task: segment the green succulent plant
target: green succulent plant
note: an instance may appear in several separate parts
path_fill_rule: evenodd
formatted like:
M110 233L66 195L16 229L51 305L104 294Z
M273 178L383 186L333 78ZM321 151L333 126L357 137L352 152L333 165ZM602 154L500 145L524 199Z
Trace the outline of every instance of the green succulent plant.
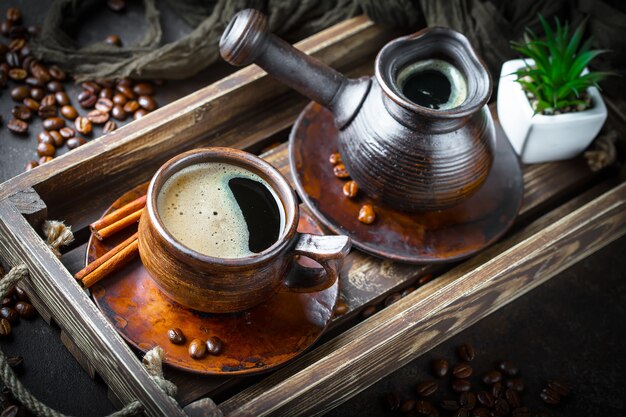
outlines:
M586 95L587 88L594 86L598 87L598 82L611 74L606 72L589 72L583 75L582 72L593 59L606 51L602 50L591 50L591 37L582 43L584 24L579 25L571 36L568 23L561 24L558 18L555 19L556 27L554 31L542 15L538 15L545 34L545 39L541 39L528 27L524 36L524 42L511 42L512 48L528 58L533 59L533 64L526 62L526 66L515 72L517 79L525 91L531 94L535 101L534 106L535 114L540 113L549 114L571 110L583 110L589 107L590 99Z

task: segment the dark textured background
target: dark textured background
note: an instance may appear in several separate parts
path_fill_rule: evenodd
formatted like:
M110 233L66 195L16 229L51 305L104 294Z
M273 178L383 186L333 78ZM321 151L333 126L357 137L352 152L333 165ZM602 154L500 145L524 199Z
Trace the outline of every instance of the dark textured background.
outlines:
M525 401L534 410L545 410L556 416L626 416L626 282L626 238L622 238L509 305L501 309L378 383L327 415L335 417L394 415L381 407L381 397L387 391L397 391L407 398L413 397L416 383L428 377L429 362L432 358L444 356L455 362L454 348L467 341L476 347L477 357L473 364L477 371L486 371L497 359L506 358L517 362L527 386ZM83 416L103 415L112 411L103 382L90 380L59 340L58 329L50 327L39 318L34 321L16 325L12 338L0 340L0 346L7 355L19 354L25 357L24 369L20 374L25 385L43 401L65 413ZM103 7L102 12L85 21L80 30L82 42L88 43L114 33L120 35L125 43L140 38L143 24L140 3L135 1L122 18ZM10 134L5 127L0 128L0 182L20 173L28 160L35 159L35 134L41 129L37 123L31 125L31 135L27 138L18 138ZM156 97L160 106L188 94L225 74L229 69L225 66L218 66L189 80L168 83L159 89ZM562 378L572 385L573 393L561 406L554 408L543 406L537 395L547 378ZM40 24L43 20L48 2L33 0L3 0L0 4L0 17L10 5L21 7L27 24ZM188 28L160 2L165 40L172 40L188 32ZM6 89L0 92L0 113L6 122L13 104Z

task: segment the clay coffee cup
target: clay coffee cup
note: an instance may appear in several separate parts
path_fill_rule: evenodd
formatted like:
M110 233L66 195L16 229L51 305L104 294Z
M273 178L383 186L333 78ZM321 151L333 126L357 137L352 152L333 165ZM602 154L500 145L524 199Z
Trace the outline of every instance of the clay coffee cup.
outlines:
M188 151L169 160L156 172L149 186L146 205L139 223L139 250L142 262L159 288L169 297L180 304L199 311L214 313L225 313L245 310L261 303L269 298L283 286L293 291L312 292L323 290L334 284L338 276L338 271L351 246L348 236L316 236L297 232L299 217L298 203L294 191L281 173L259 157L246 152L228 148L215 147ZM164 223L157 202L159 194L167 180L173 175L187 167L210 162L234 165L254 174L262 179L275 197L282 213L281 228L276 241L264 250L239 257L214 257L190 248L175 237ZM312 259L323 267L323 273L289 273L295 263L294 258L298 254Z

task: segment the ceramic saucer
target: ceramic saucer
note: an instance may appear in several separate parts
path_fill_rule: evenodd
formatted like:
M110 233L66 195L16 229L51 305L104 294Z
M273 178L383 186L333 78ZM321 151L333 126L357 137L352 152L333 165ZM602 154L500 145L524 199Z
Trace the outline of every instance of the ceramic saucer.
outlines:
M310 103L300 115L291 131L289 149L291 170L299 195L315 216L334 233L349 235L354 246L372 255L391 260L417 264L426 263L447 262L467 257L493 243L510 228L520 208L523 194L523 183L522 172L516 156L498 124L496 124L497 140L495 158L490 174L480 189L466 201L450 209L434 211L409 213L396 210L371 200L361 192L355 199L346 198L341 190L345 181L335 177L329 159L331 153L337 152L337 131L330 112L316 103ZM372 204L378 217L370 226L359 222L357 218L360 207L366 203Z
M144 352L159 344L166 352L165 363L176 368L195 373L210 375L232 375L251 374L266 371L282 364L302 353L318 339L330 322L338 296L338 283L327 289L316 293L295 293L282 290L265 303L244 312L233 314L209 314L188 309L170 300L158 289L138 258L92 287L92 295L97 305L105 316L131 345ZM209 355L199 360L192 359L188 353L188 343L195 338L205 339L210 336L217 336L225 343L222 354L215 356ZM136 231L136 225L102 242L93 238L88 242L87 261L91 262ZM145 194L148 184L144 184L122 195L103 215ZM307 233L322 234L319 225L302 210L298 230ZM167 332L172 327L179 327L187 337L187 344L179 346L169 342ZM299 266L291 273L308 273L312 272ZM311 266L312 261L302 257L299 265Z

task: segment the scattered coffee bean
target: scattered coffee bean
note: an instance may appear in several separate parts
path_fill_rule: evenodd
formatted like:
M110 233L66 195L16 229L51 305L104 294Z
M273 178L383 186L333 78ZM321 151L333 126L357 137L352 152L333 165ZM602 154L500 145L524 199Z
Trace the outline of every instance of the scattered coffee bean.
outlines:
M384 400L385 406L388 411L395 411L399 409L400 405L400 397L395 393L388 393L383 396Z
M383 304L386 308L396 302L402 298L400 294L401 293L395 292L386 297Z
M569 395L570 390L569 386L565 383L561 381L555 380L550 380L548 383L548 387L559 394L560 396L564 397Z
M110 120L108 121L107 121L103 127L103 131L102 129L103 134L106 134L111 132L117 129L117 125L114 121Z
M452 372L453 375L457 378L462 379L469 378L472 374L473 370L469 364L465 363L461 363L453 367Z
M418 400L416 403L415 408L416 412L420 414L428 416L429 415L435 411L434 407L428 401L424 400Z
M359 188L355 181L351 180L347 182L346 182L343 187L343 193L346 197L351 198L353 198L357 196Z
M498 383L493 384L491 392L494 398L494 400L500 397L503 393L504 389L501 383L497 382Z
M561 397L558 393L550 388L545 388L541 391L540 396L540 398L546 403L552 405L556 405L560 403Z
M120 37L117 35L110 35L105 38L104 42L107 44L115 46L122 46L122 42Z
M78 132L85 135L90 134L92 131L92 123L87 117L79 116L74 121L75 127L77 132Z
M107 112L107 113L111 111L113 107L113 102L109 99L105 97L99 97L95 105L95 108L103 112Z
M130 100L123 107L125 112L129 113L133 113L139 109L140 107L138 102L134 100Z
M119 81L116 87L116 91L120 93L130 100L134 100L135 99L135 95L130 87L121 83ZM137 103L137 106L139 106L139 103Z
M34 112L38 112L40 105L37 101L31 98L25 98L23 101L24 106L25 106L30 110Z
M46 95L41 101L40 107L41 106L56 106L56 98L54 94L48 94L50 95Z
M467 344L463 344L457 348L457 354L461 360L466 361L464 362L469 362L473 360L475 356L475 351L473 347L471 345Z
M133 92L138 96L149 96L154 94L154 90L153 85L147 82L138 82L133 88Z
M443 377L447 375L449 368L449 363L446 359L440 358L441 359L437 359L433 360L431 366L432 374L437 377Z
M10 94L12 99L17 102L21 102L26 98L30 96L30 92L28 88L24 86L17 86L12 89Z
M417 392L419 396L425 397L429 396L433 394L437 391L438 387L438 385L437 381L431 380L427 380L429 381L424 381L417 384L416 389Z
M485 391L481 391L477 394L477 398L478 402L488 408L492 408L494 406L495 400L494 396L489 392Z
M55 97L57 105L60 106L65 106L70 104L70 100L69 97L65 91L59 91L55 93Z
M521 399L517 391L514 390L508 387L505 391L504 397L508 403L512 408L516 408L521 407Z
M114 103L115 104L119 105L124 106L128 101L127 97L122 94L118 93L113 96L112 100Z
M340 316L346 314L348 311L348 306L346 302L344 300L340 299L337 303L334 309L334 313L336 316Z
M7 362L11 368L15 368L13 369L19 368L23 365L24 359L22 356L11 356L7 357Z
M412 399L407 399L403 401L402 402L399 408L399 411L403 413L408 413L414 410L416 405L416 401Z
M490 412L486 408L480 407L481 408L476 408L472 413L472 417L489 417L491 416Z
M41 156L54 156L56 152L56 148L53 144L49 143L40 142L37 146L36 150L38 155Z
M220 338L216 336L212 336L207 339L206 344L206 349L209 354L214 355L220 355L223 350L223 343Z
M522 378L513 378L506 381L506 386L507 388L511 388L519 392L521 392L524 390L525 386L524 382Z
M498 368L504 375L512 377L517 375L518 371L518 369L514 363L510 361L506 360L498 362Z
M506 400L503 398L499 398L495 400L494 407L494 409L498 415L507 415L510 411L510 407Z
M93 107L97 101L97 96L90 92L85 90L80 93L77 98L79 105L83 108L88 109Z
M333 165L336 165L342 162L342 159L340 154L338 153L332 153L329 158L329 162Z
M28 75L27 71L21 68L13 68L9 70L8 75L10 79L17 81L21 81L26 79Z
M37 100L37 101L42 100L45 95L45 91L42 89L37 87L33 87L30 91L30 95L32 99Z
M443 410L448 411L454 411L458 410L460 406L458 402L456 400L446 399L447 400L442 400L439 405Z
M499 371L495 370L491 370L487 372L486 372L483 377L482 379L485 384L490 385L494 384L501 381L502 377L502 375Z
M342 163L338 163L340 164L335 165L333 169L333 172L336 178L349 178L350 176L344 164Z
M82 89L91 93L94 95L96 95L101 91L102 87L98 84L96 82L88 81L87 82L83 82L81 85Z
M97 124L98 125L106 123L109 119L109 115L107 112L96 109L97 110L93 110L88 113L87 117L93 124Z
M63 91L63 86L59 81L53 80L55 81L51 81L46 84L46 89L51 93L57 93Z
M369 305L371 306L367 306L362 310L361 314L361 318L363 319L366 319L374 315L378 310L377 306L373 305Z
M468 391L471 389L471 382L465 379L454 379L451 386L452 390L459 393L463 392Z
M40 166L41 165L42 165L53 160L55 158L51 156L43 156L41 157L40 157L38 162Z
M67 77L66 73L60 68L56 65L51 65L49 68L50 75L56 80L59 81L64 81Z
M4 409L0 415L0 417L16 417L20 416L20 408L15 405L11 405Z
M376 217L374 209L372 205L370 204L366 204L361 207L358 215L358 219L361 223L368 224L372 224L375 220Z
M104 87L100 92L99 94L99 98L105 98L111 100L112 100L113 95L113 91L112 88L108 87Z
M13 107L12 112L13 117L14 117L21 120L27 121L31 119L32 117L32 111L26 106L22 105L18 105L18 106Z
M16 310L10 307L1 307L0 310L0 317L6 319L12 324L16 324L19 320L19 315Z
M49 105L43 106L44 105L40 106L38 112L38 116L43 119L47 119L49 118L56 117L57 113L57 107L54 105Z
M206 354L207 349L206 347L206 343L199 339L193 339L190 344L188 350L190 356L194 359L202 359Z
M25 167L25 171L29 171L33 169L39 165L37 161L34 161L32 160L28 162Z
M53 140L53 145L58 148L59 147L63 146L65 139L61 134L59 131L54 130L49 132L50 136ZM60 130L67 129L65 128L64 128Z
M467 408L465 407L460 407L457 411L457 412L453 414L453 417L469 417L469 412Z
M111 114L114 118L118 120L122 120L126 119L127 115L122 105L116 104L112 109Z
M415 287L407 287L401 292L401 296L404 297L411 293L415 290Z
M74 120L78 117L78 113L76 109L73 106L69 105L64 105L61 109L61 114L66 118L69 120Z
M59 132L59 133L63 139L69 139L75 136L76 132L72 128L68 127L63 127Z
M6 319L1 317L0 322L0 336L4 336L5 337L10 335L12 330L10 322Z
M511 415L514 417L533 417L533 415L528 408L529 407L520 407L513 410L512 409ZM540 415L535 415L535 417L540 417Z
M114 11L119 12L124 10L126 6L126 1L124 0L107 0L107 5L110 9Z
M145 109L141 108L136 111L135 112L133 115L134 120L137 120L143 117L149 113L149 111Z
M157 104L155 100L151 97L146 95L142 96L139 96L137 100L138 100L139 105L143 108L149 111L153 111L157 108Z
M18 23L20 22L22 17L21 10L15 7L11 7L7 9L6 16L7 20L12 22L14 23Z
M54 130L58 130L64 127L65 127L65 120L59 117L52 117L44 120L42 124L44 129L49 130L47 131Z
M27 133L28 129L28 124L24 121L19 119L13 118L11 119L10 119L7 125L8 129L13 133L18 134L23 134Z
M462 392L459 398L459 403L460 405L465 407L469 410L471 410L475 408L477 399L476 400L476 396L473 392L467 391L469 392Z
M180 328L173 328L168 330L168 337L170 342L177 345L181 345L185 343L186 342L186 338L184 334Z
M85 144L86 142L83 138L79 137L73 137L69 139L68 139L66 143L67 148L71 150L76 148Z
M24 81L26 84L32 87L40 88L44 86L44 83L34 77L27 77Z

